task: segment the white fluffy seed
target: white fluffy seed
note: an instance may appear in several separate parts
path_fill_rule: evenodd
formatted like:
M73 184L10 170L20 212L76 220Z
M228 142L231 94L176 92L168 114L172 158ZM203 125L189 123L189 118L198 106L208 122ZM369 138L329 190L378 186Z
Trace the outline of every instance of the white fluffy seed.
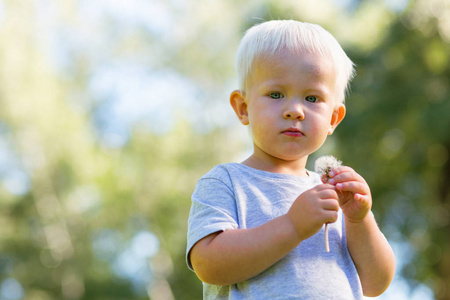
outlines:
M342 162L338 160L334 157L330 155L326 156L322 156L318 158L315 162L315 171L320 174L323 175L327 175L327 178L330 171L342 165Z

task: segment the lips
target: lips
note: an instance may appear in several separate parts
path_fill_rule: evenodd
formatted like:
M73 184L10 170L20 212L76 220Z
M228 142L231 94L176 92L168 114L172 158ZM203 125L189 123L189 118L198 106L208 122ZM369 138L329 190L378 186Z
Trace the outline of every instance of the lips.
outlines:
M297 128L291 127L281 132L282 134L293 137L300 137L305 135Z

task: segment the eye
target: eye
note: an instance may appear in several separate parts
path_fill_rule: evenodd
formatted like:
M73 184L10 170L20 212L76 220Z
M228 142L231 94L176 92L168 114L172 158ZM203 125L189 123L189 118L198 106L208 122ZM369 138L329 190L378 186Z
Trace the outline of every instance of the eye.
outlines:
M307 101L313 103L318 102L318 98L315 96L308 96L304 99Z
M277 92L273 92L268 95L273 99L280 99L284 97L281 93Z

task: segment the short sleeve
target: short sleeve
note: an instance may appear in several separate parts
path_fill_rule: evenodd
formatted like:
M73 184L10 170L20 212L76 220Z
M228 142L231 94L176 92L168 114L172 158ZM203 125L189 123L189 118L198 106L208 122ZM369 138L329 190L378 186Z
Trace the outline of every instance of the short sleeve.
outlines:
M236 203L234 194L230 183L228 183L218 178L212 178L204 177L199 180L192 196L192 203L188 223L187 247L186 254L186 261L190 269L193 270L189 257L189 252L196 243L203 238L213 233L238 228Z

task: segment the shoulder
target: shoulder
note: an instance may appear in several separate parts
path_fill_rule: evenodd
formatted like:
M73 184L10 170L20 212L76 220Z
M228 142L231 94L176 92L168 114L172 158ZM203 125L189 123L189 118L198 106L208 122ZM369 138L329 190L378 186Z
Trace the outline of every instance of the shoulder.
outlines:
M214 166L211 170L201 177L199 181L204 180L208 180L213 179L221 181L225 183L231 182L232 178L242 176L242 170L239 163L226 163L225 164L221 164Z
M209 171L201 177L201 179L210 178L220 178L224 176L229 176L230 171L229 173L230 166L234 163L226 163L224 164L220 164L215 166Z
M233 167L233 163L229 163L225 164L220 164L215 166L198 180L194 193L197 193L201 191L205 191L210 194L211 190L223 189L234 190L233 183L233 178L236 172Z

